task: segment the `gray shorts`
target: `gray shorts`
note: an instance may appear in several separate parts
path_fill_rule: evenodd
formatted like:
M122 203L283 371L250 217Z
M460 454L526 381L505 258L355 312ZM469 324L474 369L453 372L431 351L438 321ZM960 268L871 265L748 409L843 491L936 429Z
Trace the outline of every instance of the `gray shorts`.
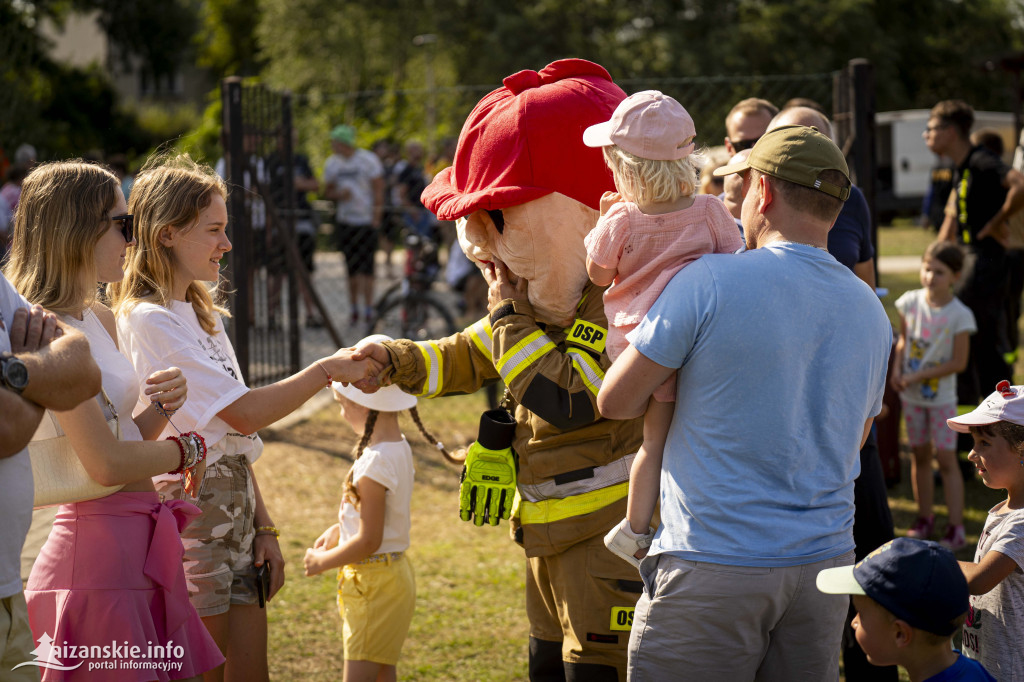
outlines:
M253 554L255 495L245 456L236 455L221 458L207 469L196 501L184 494L179 481L158 482L157 489L164 499L184 499L197 505L203 513L189 524L181 534L184 551L184 567L190 600L200 617L214 616L227 612L231 605L258 605Z
M854 564L853 551L836 558L799 566L766 568L731 566L684 560L670 555L658 555L642 562L640 571L646 587L636 609L629 645L628 680L634 682L673 679L704 679L777 681L838 679L838 656L850 597L821 593L816 587L817 573L826 568Z

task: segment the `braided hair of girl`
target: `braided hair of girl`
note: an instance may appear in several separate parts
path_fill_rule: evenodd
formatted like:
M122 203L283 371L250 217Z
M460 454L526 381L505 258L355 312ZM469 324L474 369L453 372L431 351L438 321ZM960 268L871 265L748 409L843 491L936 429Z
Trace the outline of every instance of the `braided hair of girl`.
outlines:
M365 423L362 437L355 447L353 451L354 458L353 465L349 470L343 484L343 497L348 499L358 510L360 501L358 492L353 483L354 467L354 463L362 454L372 436L373 430L379 414L378 410L370 410Z
M423 424L417 409L414 405L408 411L419 430L429 444L434 445L440 450L446 461L452 464L461 465L464 463L464 459L460 459L454 456L445 448L443 444L430 433Z

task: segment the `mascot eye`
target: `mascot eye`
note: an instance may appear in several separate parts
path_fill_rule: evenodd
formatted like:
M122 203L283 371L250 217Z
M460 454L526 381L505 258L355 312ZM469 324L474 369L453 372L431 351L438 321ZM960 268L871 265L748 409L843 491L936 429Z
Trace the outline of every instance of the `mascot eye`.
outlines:
M501 210L486 210L499 234L503 234L504 224L504 218Z

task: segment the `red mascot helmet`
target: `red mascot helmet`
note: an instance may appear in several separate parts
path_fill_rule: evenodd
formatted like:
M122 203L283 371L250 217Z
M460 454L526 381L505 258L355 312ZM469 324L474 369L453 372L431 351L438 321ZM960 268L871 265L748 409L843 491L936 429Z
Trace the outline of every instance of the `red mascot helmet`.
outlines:
M566 59L553 62L539 72L524 70L505 78L504 85L485 96L472 111L462 129L452 166L441 171L422 194L423 205L443 220L454 220L481 209L497 210L526 203L557 191L596 210L602 193L614 189L612 177L604 162L601 149L585 147L582 133L590 125L607 121L625 95L602 66L582 59Z

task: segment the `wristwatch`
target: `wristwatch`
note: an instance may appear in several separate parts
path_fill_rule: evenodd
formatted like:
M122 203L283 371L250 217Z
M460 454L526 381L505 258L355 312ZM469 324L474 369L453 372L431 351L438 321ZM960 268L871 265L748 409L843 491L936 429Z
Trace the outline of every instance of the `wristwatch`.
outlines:
M28 370L24 363L18 358L9 352L0 353L0 381L7 388L20 395L28 385L29 381Z

